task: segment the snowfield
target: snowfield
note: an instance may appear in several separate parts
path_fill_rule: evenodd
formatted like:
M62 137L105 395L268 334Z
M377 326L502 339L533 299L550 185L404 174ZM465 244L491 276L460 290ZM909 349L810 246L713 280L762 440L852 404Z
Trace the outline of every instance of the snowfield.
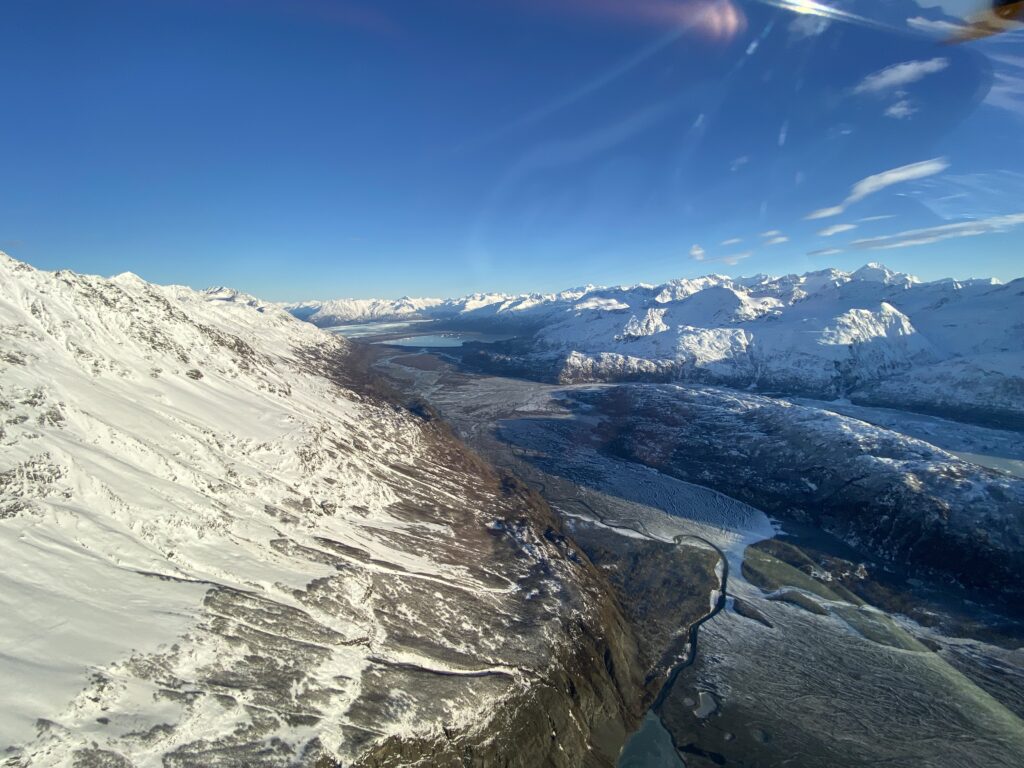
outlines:
M397 406L365 386L348 342L297 321L278 307L221 288L207 292L151 285L128 273L111 279L37 271L0 253L0 681L0 759L17 766L266 766L311 764L323 755L350 764L395 736L431 739L475 732L500 713L499 703L530 689L569 644L566 623L590 621L585 572L567 543L545 535L535 510L426 417Z

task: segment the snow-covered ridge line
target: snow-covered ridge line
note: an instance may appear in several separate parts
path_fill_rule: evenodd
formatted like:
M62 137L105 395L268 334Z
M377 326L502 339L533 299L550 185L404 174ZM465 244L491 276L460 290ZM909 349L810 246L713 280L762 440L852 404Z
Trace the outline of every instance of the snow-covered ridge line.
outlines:
M680 380L819 397L845 397L993 422L1011 421L1024 429L1024 278L1005 284L993 279L923 281L877 264L869 264L853 272L828 269L798 275L731 278L719 275L671 281L662 285L609 288L588 287L558 294L449 300L414 315L451 324L478 324L515 331L520 341L476 352L476 363L494 370L573 382L641 380L654 381ZM331 325L365 318L334 314L326 305L304 317L315 324Z
M657 285L642 283L618 286L601 286L590 284L553 293L480 293L451 298L345 299L313 300L279 305L296 316L322 327L350 323L410 319L446 319L478 312L513 315L578 303L598 308L598 302L616 303L618 297L652 297L661 302L681 299L706 288L721 286L752 293L787 295L793 301L826 285L851 281L873 281L889 285L974 284L978 283L999 284L995 279L959 281L948 279L923 283L914 276L893 271L879 264L871 263L854 272L828 269L798 275L772 276L763 274L732 278L717 273L695 278L681 278Z
M150 285L130 273L109 278L36 270L0 253L0 681L0 754L20 766L105 766L312 765L322 756L349 765L390 739L473 733L569 651L563 615L592 619L585 569L563 543L548 541L534 521L540 516L435 425L372 393L347 341L297 321L282 309L227 289L206 291Z

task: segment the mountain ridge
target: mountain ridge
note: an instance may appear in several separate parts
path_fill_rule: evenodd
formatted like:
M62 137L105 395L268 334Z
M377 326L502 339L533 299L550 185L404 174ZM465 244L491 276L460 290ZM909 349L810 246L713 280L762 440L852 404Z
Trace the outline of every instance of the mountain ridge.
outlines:
M615 746L643 713L645 671L636 665L633 635L603 577L564 535L542 501L501 477L451 437L431 413L382 394L351 343L296 320L281 309L235 292L154 286L131 274L108 279L65 271L42 272L0 253L0 679L0 754L14 765L86 768L415 764L427 755L519 755L517 765L612 765ZM524 740L518 752L506 742L537 732L530 719L546 721L562 738Z
M894 271L877 262L870 262L851 272L828 268L798 274L794 273L778 276L761 273L751 276L731 277L715 273L693 278L674 278L658 284L642 283L608 286L587 284L552 292L530 292L514 294L502 292L480 292L449 298L403 296L397 299L365 298L343 298L289 302L278 302L278 306L321 327L343 323L408 319L441 319L453 314L473 312L489 307L499 312L519 312L540 304L572 299L596 293L624 293L660 290L660 301L682 298L710 286L736 286L744 290L753 291L774 285L800 284L811 287L813 293L822 283L852 281L877 282L889 285L973 284L980 283L995 285L1002 284L995 278L974 278L963 280L945 278L924 282L912 275Z
M851 398L866 403L931 411L966 419L1024 425L1024 278L1005 283L992 279L922 281L872 262L851 273L829 268L798 275L682 278L657 285L624 286L511 297L496 294L471 305L456 299L437 304L414 317L452 328L482 328L516 334L519 339L488 345L472 345L462 358L484 369L569 383L634 381L680 381L823 398ZM324 327L367 319L332 314L334 306L328 303L302 318Z

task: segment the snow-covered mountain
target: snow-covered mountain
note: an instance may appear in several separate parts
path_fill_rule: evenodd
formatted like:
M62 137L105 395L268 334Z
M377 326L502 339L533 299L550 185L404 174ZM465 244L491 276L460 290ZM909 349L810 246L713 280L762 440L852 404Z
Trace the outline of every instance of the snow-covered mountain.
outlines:
M493 369L528 373L567 382L634 380L681 380L788 393L798 393L960 413L974 418L1012 418L1024 423L1024 278L1004 285L994 280L925 282L873 263L851 273L829 269L798 275L733 278L716 275L661 284L608 288L588 287L558 294L505 297L471 308L461 299L437 304L429 316L449 324L504 324L523 336L516 342L473 351L475 362Z
M397 300L375 299L338 299L320 302L307 302L281 305L295 316L321 327L326 327L353 322L390 321L423 318L446 304L445 300L430 298L411 298L405 297Z
M611 764L589 741L591 728L628 728L641 711L642 671L636 670L618 609L593 566L553 528L546 506L489 471L424 410L407 408L377 393L351 345L256 299L228 290L153 286L128 273L111 279L37 270L0 254L0 700L0 753L8 766L177 766L412 765L428 753L443 761L523 752L527 764ZM560 739L512 740L536 718L559 730ZM605 641L607 626L617 627L617 642Z
M478 293L458 298L440 299L434 298L366 299L341 299L280 304L280 306L294 316L323 328L352 323L359 323L412 320L451 320L461 318L477 321L493 317L508 321L542 315L565 302L574 302L596 289L593 285L552 294L534 294L512 295L497 293Z

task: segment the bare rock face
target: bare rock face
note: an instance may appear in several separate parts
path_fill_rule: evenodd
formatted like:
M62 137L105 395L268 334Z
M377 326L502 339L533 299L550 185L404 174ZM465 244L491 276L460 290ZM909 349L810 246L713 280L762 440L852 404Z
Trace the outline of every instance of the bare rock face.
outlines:
M0 254L0 644L0 755L8 766L134 767L401 765L609 766L648 696L634 635L606 581L582 551L562 535L543 501L472 456L422 405L399 403L370 378L350 345L253 298L229 292L153 286L129 274L108 280L65 272L42 273Z

